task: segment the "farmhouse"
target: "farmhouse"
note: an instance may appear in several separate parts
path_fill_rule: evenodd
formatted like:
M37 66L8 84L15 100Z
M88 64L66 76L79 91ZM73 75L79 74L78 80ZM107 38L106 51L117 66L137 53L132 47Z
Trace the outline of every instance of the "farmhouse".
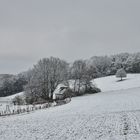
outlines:
M53 100L58 100L56 99L60 100L65 98L65 92L66 92L68 88L69 87L63 84L59 84L55 90L53 94Z

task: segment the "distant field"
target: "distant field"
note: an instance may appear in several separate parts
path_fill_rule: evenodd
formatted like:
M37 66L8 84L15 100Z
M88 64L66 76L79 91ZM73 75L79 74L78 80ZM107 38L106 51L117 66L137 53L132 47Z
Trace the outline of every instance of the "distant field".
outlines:
M94 81L98 87L103 91L101 92L112 91L125 89L132 88L140 87L140 74L128 74L126 79L125 77L124 80L124 81L119 82L117 81L121 79L114 77L116 76L109 76L95 79Z

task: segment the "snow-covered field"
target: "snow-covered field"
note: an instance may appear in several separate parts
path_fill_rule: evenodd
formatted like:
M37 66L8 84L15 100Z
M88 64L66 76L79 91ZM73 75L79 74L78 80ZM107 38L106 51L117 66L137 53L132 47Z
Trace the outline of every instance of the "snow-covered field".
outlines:
M120 82L117 81L121 79L114 77L116 76L109 76L95 79L94 81L97 85L100 89L101 87L102 92L111 91L120 90L124 89L133 88L140 87L140 74L127 74L127 78L124 78L124 81Z
M3 102L7 102L11 103L13 99L17 96L23 96L24 94L24 92L21 92L10 96L2 97L0 97L0 103Z
M11 101L17 96L23 96L24 94L24 92L21 92L10 96L4 97L0 97L0 112L3 111L7 110L6 109L6 106L9 105L11 110L15 110L15 107L17 111L18 106L14 106L13 102Z
M61 140L85 140L83 139L90 140L140 140L140 88L139 84L140 82L135 85L134 81L138 81L137 76L140 77L140 75L135 75L120 83L113 89L113 85L116 83L116 79L112 77L108 83L113 84L105 88L107 84L106 80L102 79L103 83L101 81L99 86L103 85L104 92L92 95L89 95L78 97L73 98L71 102L65 105L46 109L33 112L29 114L10 116L0 118L0 140ZM130 85L127 86L128 82Z

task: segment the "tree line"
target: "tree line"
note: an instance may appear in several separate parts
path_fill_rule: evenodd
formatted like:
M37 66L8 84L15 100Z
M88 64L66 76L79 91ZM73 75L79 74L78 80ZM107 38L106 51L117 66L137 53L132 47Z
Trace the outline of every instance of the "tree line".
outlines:
M63 83L69 86L69 80L73 79L73 83L74 87L72 92L74 92L78 95L82 94L81 93L81 89L84 84L84 92L88 92L90 88L92 92L94 86L91 86L91 80L95 78L100 77L112 75L116 74L117 70L121 68L122 68L128 73L139 73L140 71L140 53L136 53L132 54L128 53L122 53L118 54L109 56L94 56L87 60L77 60L72 63L68 63L67 61L57 58L53 57L48 58L44 58L38 61L33 67L33 68L17 76L18 78L9 81L5 81L1 87L0 88L0 96L5 96L14 94L18 92L25 91L27 96L27 100L33 100L32 103L40 98L47 100L48 100L52 99L53 93L56 88L58 84Z

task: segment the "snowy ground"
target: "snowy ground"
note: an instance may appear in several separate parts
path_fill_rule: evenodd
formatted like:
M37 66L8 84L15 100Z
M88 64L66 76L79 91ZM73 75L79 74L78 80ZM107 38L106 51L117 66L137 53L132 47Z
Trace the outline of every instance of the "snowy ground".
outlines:
M24 92L21 92L10 96L4 97L0 97L0 112L3 111L7 110L6 109L6 106L9 105L11 110L16 110L14 109L19 107L18 106L14 106L13 102L11 101L17 96L23 96L24 94Z
M28 114L3 117L0 118L0 140L60 140L85 140L83 139L90 140L140 140L140 88L132 87L131 88L128 86L129 89L120 90L114 91L108 91L92 95L88 95L80 97L73 98L71 102L65 105L33 112L33 113ZM134 86L133 80L129 83Z
M108 91L112 91L124 89L133 88L140 87L140 74L127 74L127 78L124 78L124 81L120 82L117 81L121 79L114 77L116 76L109 76L95 79L94 81L97 85L100 89L101 87L102 92Z
M24 92L21 92L10 96L4 97L0 97L0 101L9 101L13 100L16 96L23 96Z

